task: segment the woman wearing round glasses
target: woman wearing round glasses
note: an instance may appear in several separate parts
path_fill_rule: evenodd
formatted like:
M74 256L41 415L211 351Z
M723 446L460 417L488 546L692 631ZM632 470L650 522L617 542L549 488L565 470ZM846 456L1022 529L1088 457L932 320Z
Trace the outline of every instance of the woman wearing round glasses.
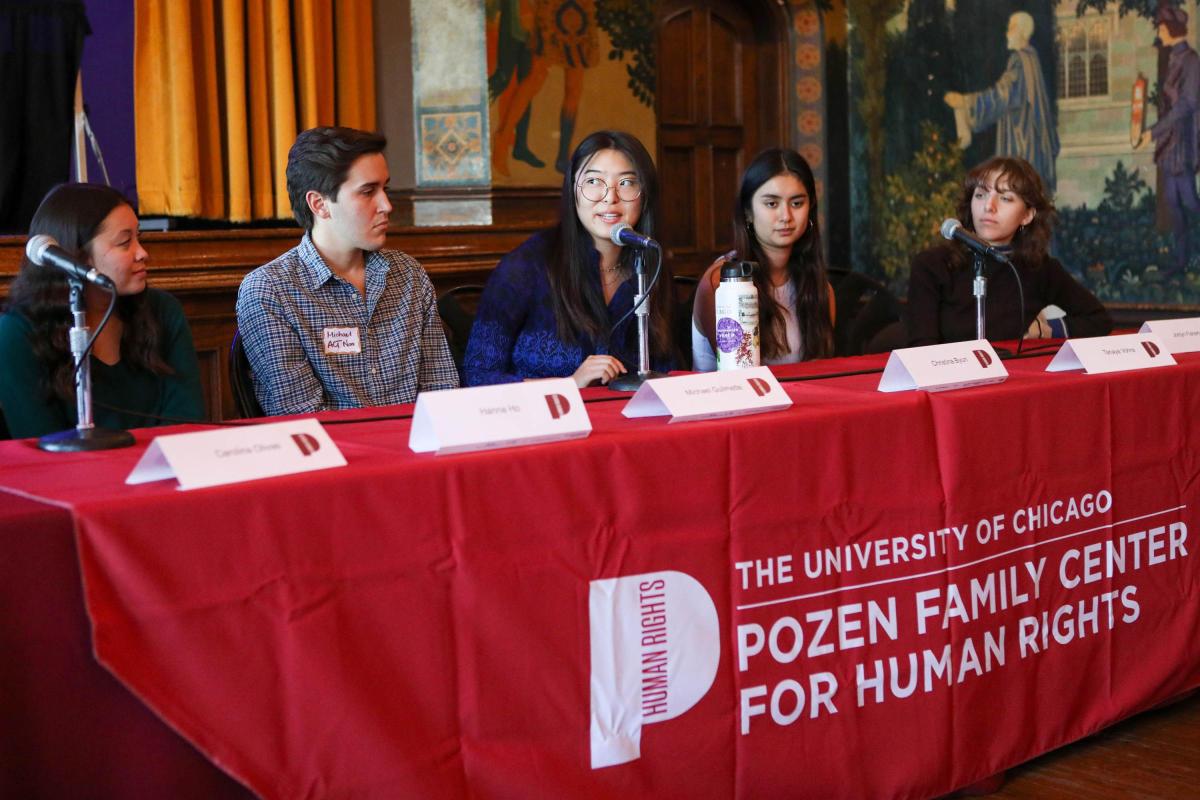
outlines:
M815 179L805 159L793 150L778 148L763 151L745 168L734 210L734 250L729 256L759 263L753 279L759 294L761 357L763 364L782 364L833 356L833 301L822 253ZM692 364L696 371L716 370L715 291L720 280L720 266L726 256L714 263L700 280L693 309Z
M643 145L629 133L599 130L585 138L575 149L562 188L559 224L532 237L502 259L485 286L466 351L463 368L465 385L484 385L547 377L572 377L580 388L596 382L607 383L637 365L637 338L635 317L629 314L636 292L632 249L615 245L609 236L616 225L623 222L646 236L653 236L658 187L654 165ZM670 331L670 276L665 268L650 298L650 351L653 370L668 371L673 367Z

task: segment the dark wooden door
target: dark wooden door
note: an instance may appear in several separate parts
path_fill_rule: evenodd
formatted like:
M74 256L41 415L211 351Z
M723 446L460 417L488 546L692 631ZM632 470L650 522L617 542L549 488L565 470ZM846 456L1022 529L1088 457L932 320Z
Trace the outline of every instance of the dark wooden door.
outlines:
M667 0L661 3L657 31L657 68L658 169L662 185L660 237L676 274L699 274L716 256L732 247L731 213L742 168L761 148L784 144L785 102L783 74L787 23L771 0L738 3L733 0Z

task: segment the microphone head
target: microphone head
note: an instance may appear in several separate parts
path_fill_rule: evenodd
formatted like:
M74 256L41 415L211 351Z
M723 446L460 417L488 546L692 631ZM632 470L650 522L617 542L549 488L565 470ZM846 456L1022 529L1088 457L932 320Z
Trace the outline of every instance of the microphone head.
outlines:
M55 239L48 235L41 234L30 237L27 243L26 250L26 255L33 264L37 266L44 266L42 259L47 248L58 245Z
M940 230L942 236L946 239L952 239L956 230L962 227L962 225L957 219L949 218L942 223Z
M626 244L621 238L621 234L627 230L632 230L632 227L628 223L620 222L613 226L610 232L610 237L613 242L619 246L623 246Z

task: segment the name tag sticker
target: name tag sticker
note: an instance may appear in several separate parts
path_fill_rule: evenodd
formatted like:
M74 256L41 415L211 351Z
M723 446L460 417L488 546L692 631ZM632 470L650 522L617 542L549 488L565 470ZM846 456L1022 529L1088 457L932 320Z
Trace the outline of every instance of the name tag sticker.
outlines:
M325 354L339 355L344 354L357 354L362 352L359 331L359 327L324 327L323 332L324 350Z
M591 432L591 423L577 386L570 377L516 383L427 392L418 395L409 441L410 449L416 452L435 452L439 455L533 444L585 437Z
M1175 361L1160 339L1151 334L1139 333L1113 336L1104 336L1067 340L1045 369L1050 372L1082 369L1088 374L1099 374L1137 369L1175 365Z
M1001 382L1008 377L1008 372L988 340L976 340L894 350L890 355L878 387L878 391L889 392L913 390L942 391Z
M1200 318L1185 318L1187 319L1155 320L1145 322L1140 330L1141 334L1151 334L1157 337L1169 353L1176 354L1200 351Z
M624 416L630 418L671 415L670 423L779 411L789 407L794 403L767 366L748 369L713 372L649 380L642 385L622 410Z
M343 466L347 463L337 446L317 420L311 418L284 422L259 424L155 437L127 479L126 484L137 484L173 478L177 479L179 489L184 490L237 483L256 479Z

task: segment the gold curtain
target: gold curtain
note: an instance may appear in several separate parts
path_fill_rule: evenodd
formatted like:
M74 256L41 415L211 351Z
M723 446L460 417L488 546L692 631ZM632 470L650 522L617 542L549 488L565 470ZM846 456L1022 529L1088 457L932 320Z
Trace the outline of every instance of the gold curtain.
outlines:
M372 131L376 125L372 9L371 0L135 0L135 114L137 183L141 213L201 217L239 222L291 216L285 181L286 154L299 130L333 123Z

